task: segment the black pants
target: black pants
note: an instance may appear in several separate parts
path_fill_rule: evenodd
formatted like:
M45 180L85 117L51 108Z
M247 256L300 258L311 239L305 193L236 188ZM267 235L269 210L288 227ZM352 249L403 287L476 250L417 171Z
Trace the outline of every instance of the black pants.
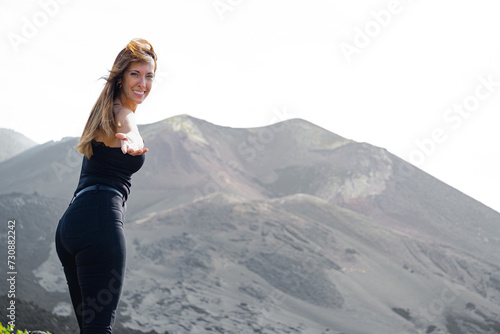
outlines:
M112 327L123 284L125 269L126 248L123 230L125 203L121 196L112 191L100 189L86 192L76 197L69 206L59 222L56 233L56 249L64 269L74 310L80 327L80 334L101 333L112 333Z

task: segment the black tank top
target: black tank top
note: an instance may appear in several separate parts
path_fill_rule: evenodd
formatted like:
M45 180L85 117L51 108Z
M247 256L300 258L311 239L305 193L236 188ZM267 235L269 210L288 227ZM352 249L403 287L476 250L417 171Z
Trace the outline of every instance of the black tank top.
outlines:
M92 142L93 154L89 160L84 155L79 182L75 194L86 187L98 184L112 187L118 190L123 194L126 200L130 192L132 174L138 171L142 166L145 159L145 155L133 156L129 154L123 154L120 147L107 147L104 143L93 140Z

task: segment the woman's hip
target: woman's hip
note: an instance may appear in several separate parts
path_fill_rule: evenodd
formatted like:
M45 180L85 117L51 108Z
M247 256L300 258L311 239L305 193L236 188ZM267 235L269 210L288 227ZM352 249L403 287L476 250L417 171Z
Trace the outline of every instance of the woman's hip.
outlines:
M116 246L121 247L124 242L123 234L124 212L124 203L120 197L110 192L101 192L96 194L89 192L77 197L69 206L59 222L57 232L58 236L66 245L70 244L78 248L92 246L111 247Z

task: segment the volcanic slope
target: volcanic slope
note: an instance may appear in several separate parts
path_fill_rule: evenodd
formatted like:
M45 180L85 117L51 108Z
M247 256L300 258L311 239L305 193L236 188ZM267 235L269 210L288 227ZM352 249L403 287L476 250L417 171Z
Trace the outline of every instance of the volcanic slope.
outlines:
M346 139L303 120L295 119L260 128L237 129L218 126L185 114L140 127L149 150L144 167L134 176L125 227L128 244L128 272L117 323L132 330L153 330L159 333L203 333L209 330L230 333L272 332L279 333L493 333L500 332L500 276L498 256L500 214L405 162L384 149ZM76 138L37 146L0 164L0 192L7 198L17 192L39 196L52 203L68 203L78 179L82 158L73 151ZM50 239L46 238L37 243L45 260L37 266L26 260L35 278L19 284L34 284L29 291L36 292L36 298L20 292L22 299L43 303L45 308L61 310L69 301L63 284L53 284L64 279ZM53 231L63 209L51 203L35 228ZM18 210L34 211L32 201L17 202ZM23 217L23 229L34 231L33 217Z

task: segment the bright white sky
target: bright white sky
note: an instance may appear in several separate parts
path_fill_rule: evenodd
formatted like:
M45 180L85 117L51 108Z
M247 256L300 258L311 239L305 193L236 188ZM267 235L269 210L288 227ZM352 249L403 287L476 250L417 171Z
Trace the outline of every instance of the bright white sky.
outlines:
M498 0L356 0L165 0L161 1L97 0L0 0L0 59L2 65L0 127L13 129L40 143L80 135L91 108L103 86L102 76L106 75L116 55L132 38L143 37L152 43L159 56L157 82L146 102L136 110L139 123L146 124L184 113L220 125L235 127L255 127L290 118L303 118L344 137L382 147L456 188L499 211L500 161L498 146L500 134L497 128L500 123L500 25Z

